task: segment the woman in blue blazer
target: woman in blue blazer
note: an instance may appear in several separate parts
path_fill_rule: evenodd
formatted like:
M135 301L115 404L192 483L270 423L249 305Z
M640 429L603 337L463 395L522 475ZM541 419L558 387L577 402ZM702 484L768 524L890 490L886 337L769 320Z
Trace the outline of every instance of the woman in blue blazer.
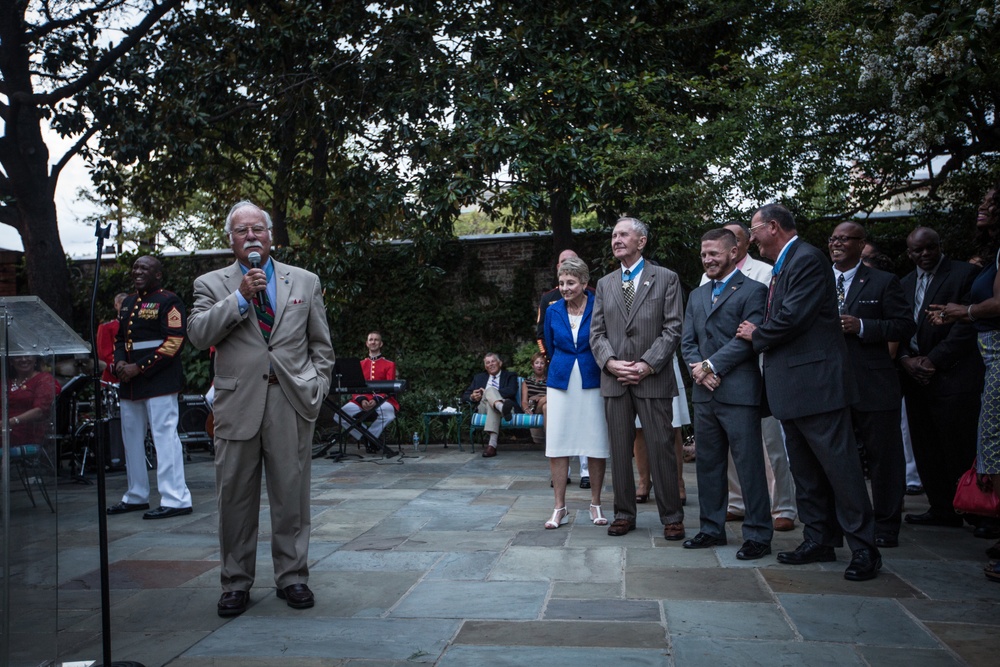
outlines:
M555 497L555 508L551 519L544 524L547 529L555 529L567 522L568 512L565 501L567 476L570 456L588 456L591 482L590 520L596 525L607 525L601 509L601 494L607 459L610 453L603 403L600 392L600 370L592 354L589 341L594 295L585 290L590 276L586 263L578 258L569 258L559 266L559 289L564 299L549 306L545 314L544 330L545 348L551 356L547 384L546 455L549 459Z

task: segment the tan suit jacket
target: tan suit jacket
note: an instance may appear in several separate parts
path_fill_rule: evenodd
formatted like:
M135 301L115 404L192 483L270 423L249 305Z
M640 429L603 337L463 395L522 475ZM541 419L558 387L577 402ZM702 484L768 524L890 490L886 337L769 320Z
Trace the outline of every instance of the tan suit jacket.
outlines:
M243 276L238 262L197 278L194 285L195 303L188 320L188 336L191 343L200 349L216 346L215 404L215 431L218 437L230 440L247 440L260 430L264 412L269 370L273 369L283 392L298 414L308 421L316 421L322 402L330 387L334 355L318 277L313 273L274 261L276 287L275 320L269 342L263 339L253 307L240 314L236 293Z
M307 582L310 520L311 445L315 421L330 386L334 356L318 277L309 271L274 262L275 297L275 319L268 342L264 340L252 305L241 315L236 291L243 277L238 261L227 267L199 277L194 284L195 304L188 321L189 340L198 348L216 347L215 403L216 482L219 504L219 534L222 565L220 575L223 591L249 591L255 580L256 553L261 492L261 463L266 473L271 522L271 543L277 588ZM273 371L278 385L269 384L269 372Z

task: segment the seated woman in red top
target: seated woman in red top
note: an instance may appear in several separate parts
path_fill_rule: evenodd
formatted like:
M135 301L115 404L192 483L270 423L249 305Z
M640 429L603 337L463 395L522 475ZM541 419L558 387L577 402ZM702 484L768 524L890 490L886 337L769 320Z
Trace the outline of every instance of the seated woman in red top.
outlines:
M8 384L8 425L11 445L42 444L50 421L50 413L53 401L60 391L60 386L52 374L42 370L40 357L31 355L10 358Z

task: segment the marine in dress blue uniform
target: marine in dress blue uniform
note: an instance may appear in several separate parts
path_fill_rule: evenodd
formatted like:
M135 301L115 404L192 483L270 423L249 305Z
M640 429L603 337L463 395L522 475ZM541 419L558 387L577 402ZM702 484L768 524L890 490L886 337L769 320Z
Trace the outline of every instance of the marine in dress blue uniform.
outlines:
M132 268L133 280L137 291L125 298L119 316L119 329L115 341L114 372L120 381L121 426L126 455L128 488L121 502L108 508L108 515L149 509L150 484L146 466L144 441L147 428L151 430L157 458L157 487L161 496L160 506L144 514L143 519L159 519L192 513L192 499L184 477L183 450L177 430L178 418L178 394L182 388L183 378L180 352L185 341L186 317L184 305L176 294L160 288L163 268L158 260L147 255L137 259Z

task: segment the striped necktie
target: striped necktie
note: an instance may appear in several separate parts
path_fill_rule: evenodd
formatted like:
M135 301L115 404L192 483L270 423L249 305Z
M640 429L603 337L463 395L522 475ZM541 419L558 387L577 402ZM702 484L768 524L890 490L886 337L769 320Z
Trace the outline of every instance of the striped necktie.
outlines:
M269 341L274 321L274 312L266 296L266 292L259 293L262 298L259 299L255 298L253 302L260 329L265 341Z

